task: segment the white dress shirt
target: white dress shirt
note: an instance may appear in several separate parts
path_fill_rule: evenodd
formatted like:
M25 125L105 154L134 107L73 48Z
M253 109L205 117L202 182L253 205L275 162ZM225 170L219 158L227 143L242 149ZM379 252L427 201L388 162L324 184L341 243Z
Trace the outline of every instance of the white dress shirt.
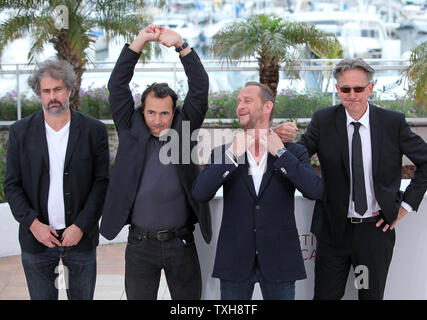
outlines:
M248 149L247 154L247 156L249 168L249 173L252 177L254 184L256 195L258 195L263 176L266 170L267 160L267 156L268 152L266 151L265 150L264 154L260 160L259 164L257 164L255 159L252 155L250 151Z
M70 122L67 123L63 128L58 131L53 130L45 121L46 134L49 156L49 168L50 180L48 200L48 209L49 225L58 230L66 228L65 217L65 210L63 192L63 180L65 156L68 142Z
M261 159L259 164L257 164L255 159L249 150L246 151L248 162L249 167L249 171L248 174L251 175L254 183L254 187L255 189L256 195L258 195L263 176L266 170L267 166L267 157L268 151L266 150L263 155ZM238 166L238 165L234 159L226 151L226 156L231 160L236 167Z
M372 150L369 117L369 103L366 112L358 121L354 120L346 110L346 118L348 139L349 155L349 167L352 168L352 141L354 130L354 126L350 123L355 122L359 122L361 125L359 129L359 133L361 138L363 162L364 176L365 186L367 201L367 210L363 216L363 218L373 217L371 214L381 209L375 197L372 169ZM350 168L350 187L349 208L348 217L362 218L362 216L355 211L353 198L352 181L352 171ZM412 207L404 202L400 203L408 212L412 212Z

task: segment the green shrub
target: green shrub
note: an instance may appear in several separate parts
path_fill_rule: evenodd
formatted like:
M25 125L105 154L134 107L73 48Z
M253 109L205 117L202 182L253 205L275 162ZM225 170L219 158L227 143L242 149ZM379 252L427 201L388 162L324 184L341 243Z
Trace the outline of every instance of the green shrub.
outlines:
M316 110L332 105L332 98L331 94L327 94L312 92L305 92L301 93L288 89L284 89L278 93L276 99L277 103L274 112L274 118L310 118ZM89 89L80 89L80 104L79 109L81 112L89 114L98 119L111 119L108 98L108 90L105 86L98 88L94 88L90 85ZM237 95L238 91L231 92L210 92L208 99L209 107L206 118L219 120L227 118L236 119ZM422 106L418 106L413 100L402 97L395 97L394 99L382 100L378 97L373 96L371 100L374 104L378 105L384 108L402 112L408 117L427 117L427 112ZM16 120L17 116L16 105L17 95L15 91L11 91L0 98L0 120ZM29 97L21 94L22 118L40 110L40 98L35 96ZM132 90L136 106L140 104L141 90L138 89L138 85L133 84ZM178 105L182 105L183 101L179 98ZM336 103L339 103L339 98L336 96ZM183 94L179 94L180 98L186 96Z
M1 144L0 142L0 203L4 202L6 201L3 188L4 177L5 173L6 165L6 149L2 142Z
M109 106L108 97L108 89L104 86L100 88L94 88L93 89L91 85L87 90L81 88L79 93L80 97L80 102L79 111L84 113L89 114L94 117L100 119L111 119L111 114Z

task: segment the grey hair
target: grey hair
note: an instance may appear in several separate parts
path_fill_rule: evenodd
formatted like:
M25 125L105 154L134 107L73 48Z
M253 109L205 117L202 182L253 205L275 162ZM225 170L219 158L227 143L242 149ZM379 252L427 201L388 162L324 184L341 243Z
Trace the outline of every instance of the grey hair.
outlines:
M348 58L341 60L335 67L333 72L334 78L338 81L339 78L344 71L350 70L354 70L358 69L364 71L366 75L368 82L371 82L375 73L375 71L370 65L366 63L363 59L359 58L353 59Z
M46 77L50 77L57 80L63 80L64 83L67 89L73 91L76 87L77 81L77 77L75 73L74 69L70 63L64 60L50 59L37 65L37 67L34 71L33 75L28 78L28 84L39 97L40 95L40 82L41 78Z

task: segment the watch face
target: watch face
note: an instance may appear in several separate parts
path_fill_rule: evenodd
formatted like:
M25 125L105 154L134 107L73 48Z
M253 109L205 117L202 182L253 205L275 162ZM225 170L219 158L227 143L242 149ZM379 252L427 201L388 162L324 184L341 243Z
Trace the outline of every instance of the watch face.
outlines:
M284 153L285 153L285 149L283 148L281 148L277 150L276 156L279 157Z

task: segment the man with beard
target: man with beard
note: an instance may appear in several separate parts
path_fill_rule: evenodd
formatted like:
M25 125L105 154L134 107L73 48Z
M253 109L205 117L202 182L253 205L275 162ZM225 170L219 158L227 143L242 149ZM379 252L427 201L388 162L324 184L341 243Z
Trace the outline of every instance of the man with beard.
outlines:
M259 282L264 299L291 300L295 299L295 281L306 278L294 213L294 194L296 188L308 199L320 199L323 192L323 183L311 166L306 148L296 143L283 143L277 134L269 129L275 103L274 95L268 87L258 82L248 82L238 95L236 113L243 130L236 134L231 144L213 149L211 161L200 174L193 185L192 195L195 200L206 203L214 197L218 189L223 185L224 203L222 221L218 239L214 268L212 276L220 279L221 300L248 300L252 298L255 283Z
M27 82L41 99L42 110L14 123L9 130L6 171L4 182L4 190L15 219L19 222L19 237L22 253L22 261L31 299L58 300L58 263L62 259L68 299L93 299L96 276L96 249L99 239L98 221L100 217L108 182L109 158L108 135L104 124L93 118L70 109L69 97L76 84L76 76L71 65L65 61L47 60L41 64Z

